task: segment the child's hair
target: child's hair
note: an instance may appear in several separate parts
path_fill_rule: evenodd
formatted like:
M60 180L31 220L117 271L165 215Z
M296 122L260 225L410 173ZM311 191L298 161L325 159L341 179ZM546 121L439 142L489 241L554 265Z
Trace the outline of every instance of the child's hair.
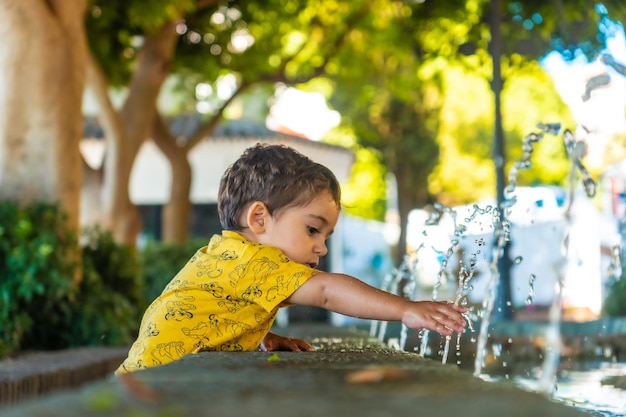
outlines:
M218 211L221 224L224 229L238 231L244 228L239 222L242 214L249 204L256 201L264 202L271 215L280 209L305 205L311 201L322 191L329 190L339 210L341 195L340 186L335 176L330 169L313 161L292 148L282 145L257 144L245 150L241 157L228 168L221 179L218 197Z

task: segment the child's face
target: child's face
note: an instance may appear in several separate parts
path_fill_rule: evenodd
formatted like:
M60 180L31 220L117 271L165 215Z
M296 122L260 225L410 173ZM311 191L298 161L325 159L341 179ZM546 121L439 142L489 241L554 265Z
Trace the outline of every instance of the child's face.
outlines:
M281 210L269 219L264 232L258 238L259 242L277 247L293 261L308 265L314 269L318 266L320 258L328 252L325 242L333 232L339 218L339 208L329 191L324 191L319 194L308 204L304 206L291 207Z

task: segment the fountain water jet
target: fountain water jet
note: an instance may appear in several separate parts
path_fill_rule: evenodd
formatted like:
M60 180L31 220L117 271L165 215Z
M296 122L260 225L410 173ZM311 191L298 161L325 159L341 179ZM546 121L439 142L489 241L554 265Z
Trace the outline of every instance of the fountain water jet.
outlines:
M489 206L482 208L475 204L472 213L464 219L466 224L474 221L478 215L491 214L491 225L495 239L489 258L489 269L490 279L479 316L481 323L477 344L474 365L474 376L481 376L487 351L487 341L489 337L490 317L495 304L496 290L500 279L497 264L504 251L504 247L511 239L511 224L508 218L511 208L518 202L515 193L519 171L532 167L531 158L535 145L541 141L546 134L557 136L562 128L559 124L538 124L539 131L527 135L523 142L523 157L515 163L508 176L509 183L505 190L505 202L499 207ZM569 130L564 130L563 139L568 156L572 163L569 178L569 193L568 206L564 214L565 225L561 242L560 262L554 267L558 270L555 294L550 307L549 322L545 335L544 358L537 390L551 396L555 388L556 372L561 354L561 337L560 333L563 278L565 266L569 253L569 229L571 221L570 210L573 202L577 175L580 174L584 190L588 197L594 197L596 189L595 182L580 160L585 154L584 142L577 140ZM446 272L446 267L467 228L464 224L457 225L457 213L452 209L438 204L434 213L426 222L427 227L440 221L443 213L451 215L454 225L454 234L449 247L440 263L440 267L433 291L433 299L438 298L438 291ZM477 258L476 254L472 254L467 266L460 261L455 302L462 303L467 292L471 290L471 283ZM529 291L525 304L533 303L536 274L530 274ZM420 335L421 342L420 355L426 355L428 344L428 332L422 331ZM446 364L451 339L446 338L441 361ZM417 280L417 275L414 270L418 260L416 256L408 269L412 271L410 279ZM621 258L613 262L614 275L621 267ZM524 261L518 256L512 264L518 264ZM460 337L457 341L457 352L459 349ZM403 335L407 329L403 328ZM405 335L402 340L407 340Z
M557 276L556 292L549 313L549 325L546 331L546 342L541 376L538 387L541 392L551 395L555 387L556 373L561 354L561 342L560 331L563 282L565 267L569 252L569 230L571 226L571 209L574 199L577 172L581 174L583 187L588 197L595 197L596 187L595 182L581 161L586 151L584 142L578 141L568 129L563 132L563 139L568 156L572 163L569 178L569 196L567 208L564 213L565 223L564 235L562 240L560 272ZM516 162L509 175L509 184L505 190L505 197L509 197L510 204L502 208L503 218L499 221L493 221L496 232L497 244L492 257L491 279L488 296L484 305L484 311L475 364L474 375L479 376L483 368L489 318L492 311L495 293L499 278L496 265L499 258L502 254L501 244L506 244L509 237L500 231L505 227L498 227L498 222L504 225L509 223L506 219L507 208L515 204L515 198L511 198L516 187L518 171L532 167L531 158L535 144L539 142L545 134L558 135L561 128L559 124L541 124L537 125L541 132L528 134L523 140L523 158Z

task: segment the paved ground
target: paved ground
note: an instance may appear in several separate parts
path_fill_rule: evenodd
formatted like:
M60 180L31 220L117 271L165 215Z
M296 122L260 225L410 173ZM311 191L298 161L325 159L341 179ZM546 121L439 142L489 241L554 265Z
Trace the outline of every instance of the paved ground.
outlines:
M511 384L486 382L452 365L444 365L437 361L422 358L416 354L389 349L363 332L323 325L302 325L285 329L283 334L309 338L319 350L315 352L298 353L290 352L204 353L188 356L172 364L136 373L126 378L110 378L75 389L61 392L0 409L2 417L55 416L190 416L296 416L413 416L513 417L522 416L563 417L590 416L581 411L549 400L542 395L525 392Z

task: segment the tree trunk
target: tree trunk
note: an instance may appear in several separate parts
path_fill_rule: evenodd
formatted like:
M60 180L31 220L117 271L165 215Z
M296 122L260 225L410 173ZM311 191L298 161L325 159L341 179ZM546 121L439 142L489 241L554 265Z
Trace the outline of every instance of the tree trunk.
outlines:
M172 179L170 199L165 206L162 215L162 241L169 243L184 243L189 237L189 220L191 209L190 195L192 176L192 170L188 158L188 151L186 147L179 146L160 116L154 118L153 137L154 141L170 162L172 173Z
M401 265L407 252L407 237L408 219L410 211L415 207L412 200L409 195L412 190L407 190L403 186L403 182L400 177L397 181L398 195L398 214L400 230L399 238L397 246L397 251L395 255L395 259L396 265Z
M423 167L406 167L398 168L395 173L397 186L398 214L400 229L400 233L395 260L398 266L403 262L407 251L408 220L410 212L416 208L425 206L428 202L427 179L427 173ZM422 178L423 174L426 177Z
M493 76L491 87L494 94L494 139L493 156L495 164L497 204L499 208L503 207L504 200L505 176L504 171L506 156L501 108L501 95L503 87L503 82L501 71L501 59L504 52L504 41L501 31L502 12L501 0L492 0L490 4L491 7L489 17L491 36L490 48L493 62ZM498 268L499 278L494 311L492 321L509 320L513 317L511 298L512 300L511 277L511 261L509 257L509 243L502 248L502 255L498 262Z
M190 194L192 179L192 169L188 159L188 155L194 147L212 133L223 117L223 113L233 100L249 88L252 84L242 81L233 94L225 101L214 115L181 146L159 114L155 115L153 126L153 140L168 159L172 172L172 181L170 198L164 208L161 221L162 227L162 241L172 243L183 243L189 238L189 221L192 205L190 198Z
M86 50L83 16L86 8L86 0L43 1L29 0L0 0L0 38L4 40L0 51L0 199L16 201L25 204L35 201L58 202L68 216L69 226L78 232L80 213L80 191L82 175L82 163L79 146L82 135L82 97L83 93Z
M137 208L130 200L129 185L134 162L143 141L150 135L155 112L157 99L162 85L170 71L170 65L174 52L176 37L175 22L171 21L165 24L158 33L146 37L137 60L137 68L130 83L128 97L119 113L114 110L107 92L107 83L100 69L94 61L92 67L90 85L96 94L100 109L100 118L105 130L107 141L106 155L103 170L102 202L103 214L102 224L111 230L116 241L134 246L141 228L141 222Z

